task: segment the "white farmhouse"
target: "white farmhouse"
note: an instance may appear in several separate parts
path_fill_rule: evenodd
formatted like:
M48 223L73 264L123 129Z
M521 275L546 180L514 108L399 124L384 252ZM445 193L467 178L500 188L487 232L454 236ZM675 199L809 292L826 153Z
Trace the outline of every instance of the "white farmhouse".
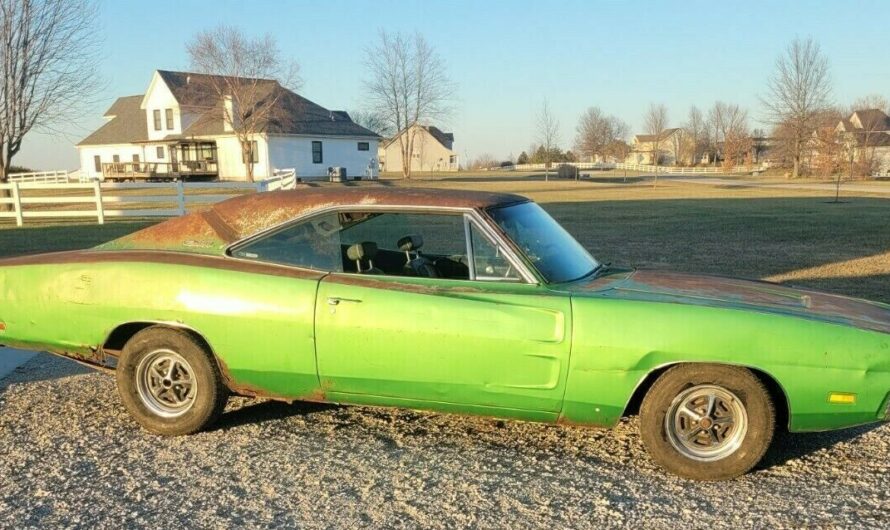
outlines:
M145 94L118 98L104 115L107 122L77 145L82 175L91 178L125 178L172 177L232 180L247 179L247 165L237 138L222 114L232 105L231 98L207 91L209 76L201 74L156 70ZM252 139L251 147L255 180L267 178L279 169L295 169L298 177L307 178L327 177L330 167L345 167L347 177L358 176L376 178L378 174L378 135L352 121L346 112L328 110L282 87L274 80L261 80L266 90L277 95L275 114Z

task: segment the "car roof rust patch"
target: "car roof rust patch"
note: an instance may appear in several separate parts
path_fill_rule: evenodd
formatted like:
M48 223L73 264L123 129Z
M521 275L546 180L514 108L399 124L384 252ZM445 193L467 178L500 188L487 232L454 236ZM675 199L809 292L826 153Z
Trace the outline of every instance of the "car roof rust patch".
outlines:
M100 250L124 250L133 249L168 250L217 255L224 253L226 247L234 242L306 214L332 207L390 206L423 207L442 207L480 209L529 201L520 195L474 191L410 188L389 188L381 186L343 187L307 187L291 190L247 194L215 204L208 209L166 221L96 247Z

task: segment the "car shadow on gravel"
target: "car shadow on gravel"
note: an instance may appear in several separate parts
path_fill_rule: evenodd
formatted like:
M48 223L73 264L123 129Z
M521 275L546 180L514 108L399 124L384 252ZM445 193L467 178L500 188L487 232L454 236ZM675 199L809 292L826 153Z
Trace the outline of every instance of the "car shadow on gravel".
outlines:
M6 378L0 379L0 390L5 389L11 381L22 383L32 383L69 377L96 373L96 370L78 363L68 358L57 356L44 352L40 352L32 358L12 371ZM53 369L47 370L47 365L51 365Z
M209 430L214 431L220 430L224 431L246 425L257 425L271 421L282 420L290 417L306 415L319 412L331 411L338 408L338 406L329 404L305 402L295 402L291 404L275 401L248 400L241 406L234 409L227 409Z
M812 433L800 433L778 432L770 448L758 466L761 470L783 465L792 460L799 459L823 449L827 449L839 443L852 440L880 427L882 423L875 423L836 431Z

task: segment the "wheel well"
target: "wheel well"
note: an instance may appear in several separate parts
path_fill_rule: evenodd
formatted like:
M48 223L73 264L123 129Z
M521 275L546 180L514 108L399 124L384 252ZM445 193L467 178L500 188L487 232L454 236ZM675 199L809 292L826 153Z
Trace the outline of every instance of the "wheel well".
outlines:
M103 345L103 350L121 351L129 340L137 333L149 327L160 327L172 329L184 332L189 334L215 358L213 350L203 336L195 330L189 328L173 325L155 322L131 322L120 325L111 332Z
M745 367L755 375L767 389L775 407L776 417L776 425L780 427L788 427L790 419L789 406L786 394L777 381L770 374L755 368ZM672 367L682 363L674 363L650 371L635 390L624 410L623 416L637 415L643 399L656 380L665 372ZM692 363L696 364L707 364L705 363Z

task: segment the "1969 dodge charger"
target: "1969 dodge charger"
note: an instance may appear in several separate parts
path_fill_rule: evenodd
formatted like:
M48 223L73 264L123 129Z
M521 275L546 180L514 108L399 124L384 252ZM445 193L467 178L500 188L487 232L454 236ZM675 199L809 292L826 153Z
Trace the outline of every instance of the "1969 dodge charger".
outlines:
M123 404L139 424L156 433L176 436L202 430L218 417L231 394L278 399L416 408L574 425L613 426L624 415L639 414L642 439L654 460L670 472L696 479L727 479L747 472L761 460L777 428L809 432L888 420L890 383L890 305L753 281L614 268L597 261L539 206L520 195L378 187L345 187L273 192L239 197L87 250L12 258L0 261L0 344L53 352L114 372Z

